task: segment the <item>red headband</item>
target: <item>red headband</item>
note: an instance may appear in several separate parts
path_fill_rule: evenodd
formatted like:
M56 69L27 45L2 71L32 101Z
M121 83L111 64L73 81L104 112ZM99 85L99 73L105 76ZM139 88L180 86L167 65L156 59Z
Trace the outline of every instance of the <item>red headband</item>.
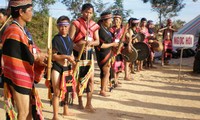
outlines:
M139 23L141 21L137 20L133 20L132 23Z
M119 15L115 15L112 17L117 18L121 18L119 19L123 18Z
M112 14L109 14L101 16L101 20L112 18Z

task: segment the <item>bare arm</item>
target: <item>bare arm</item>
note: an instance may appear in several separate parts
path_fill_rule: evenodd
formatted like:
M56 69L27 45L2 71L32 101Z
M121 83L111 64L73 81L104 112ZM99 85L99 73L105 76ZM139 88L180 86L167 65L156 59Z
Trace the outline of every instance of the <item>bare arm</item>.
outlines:
M128 44L130 44L132 43L132 39L133 33L131 29L129 29L128 32L129 34L128 39L128 41L129 39Z
M119 43L113 42L111 43L103 43L101 47L101 48L105 48L103 49L111 47L116 47L120 44Z
M55 61L63 61L69 57L67 55L63 55L53 54L52 56L52 60Z
M73 24L70 26L69 33L69 37L73 40L74 40L76 32L76 28Z
M74 64L74 59L73 55L63 55L53 54L52 56L52 60L55 61L64 61L66 59L70 62Z
M175 32L176 32L178 31L170 26L169 29Z
M161 32L168 28L169 27L166 27L159 29L158 32Z
M0 48L1 50L3 46L1 42L0 44Z
M94 33L94 40L90 41L89 41L86 43L88 47L89 46L98 46L100 42L99 41L99 33L98 35L99 30L96 30Z

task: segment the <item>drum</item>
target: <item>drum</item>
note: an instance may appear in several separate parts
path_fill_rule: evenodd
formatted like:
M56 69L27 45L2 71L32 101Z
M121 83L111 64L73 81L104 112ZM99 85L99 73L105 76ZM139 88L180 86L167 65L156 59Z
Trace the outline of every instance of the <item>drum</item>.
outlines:
M128 51L128 47L125 47L121 52L121 54L123 58L126 62L133 62L137 60L138 54L137 50L134 48L132 48L131 52Z
M145 38L145 35L144 34L139 32L140 33L137 33L134 37L133 35L133 39L137 39L139 43L140 42L143 42Z
M157 41L158 40L154 40L151 44L151 48L152 47L154 51L159 52L163 50L163 44L162 43Z
M144 60L149 57L150 53L150 51L149 47L146 43L142 42L138 42L136 43L135 44L134 42L133 47L137 50L138 54L137 60L141 61Z

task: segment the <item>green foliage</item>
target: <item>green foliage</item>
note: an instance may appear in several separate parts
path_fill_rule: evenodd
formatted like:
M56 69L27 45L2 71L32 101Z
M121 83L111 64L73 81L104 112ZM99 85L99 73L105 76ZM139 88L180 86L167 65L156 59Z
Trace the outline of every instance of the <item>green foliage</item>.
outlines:
M46 15L41 14L43 13L37 12L36 12L33 17L31 22L27 24L27 26L29 30L32 35L34 41L36 45L40 47L41 48L46 48L48 36L48 21L49 17ZM53 28L52 32L53 34L52 38L55 34L57 34L58 31L57 31L55 19L53 19Z
M128 18L132 12L132 10L125 10L123 5L123 1L125 0L115 0L114 4L111 8L113 12L113 13L117 13L121 14L124 19Z
M131 10L125 10L123 6L123 0L115 0L114 4L111 5L107 7L108 3L109 4L108 2L104 3L103 0L78 0L80 1L74 0L62 0L61 2L68 8L66 9L70 11L72 16L73 16L73 20L74 19L78 18L81 14L81 6L85 3L92 3L94 5L95 11L94 20L96 20L97 22L98 18L99 14L100 14L104 11L119 12L120 12L121 15L125 18L129 17L131 12Z
M70 11L72 16L73 16L73 20L74 19L78 18L81 14L81 6L85 3L90 3L93 1L91 0L62 0L61 2L68 8L66 9Z
M166 18L170 18L176 16L178 16L178 12L182 11L180 10L184 8L185 4L184 2L183 4L183 0L143 0L144 3L150 2L151 6L152 6L152 10L157 12L160 20L160 24L162 20L162 18L163 16L166 20Z
M48 36L48 26L49 6L54 4L57 1L55 0L33 0L33 7L36 8L37 8L37 10L33 9L35 10L34 15L31 22L27 24L27 28L28 28L31 34L36 45L40 47L41 48L46 48ZM53 19L53 34L54 36L57 32L56 24L55 23L55 19Z
M45 15L49 15L49 6L55 4L56 0L33 0L33 2L34 6L38 7L38 12L40 12Z
M183 27L183 26L186 22L179 19L180 20L173 21L173 25L176 30L177 30Z
M108 4L108 2L104 3L103 0L95 0L97 1L93 1L94 7L95 5L96 12L100 14L101 13L104 11L106 11L106 7Z

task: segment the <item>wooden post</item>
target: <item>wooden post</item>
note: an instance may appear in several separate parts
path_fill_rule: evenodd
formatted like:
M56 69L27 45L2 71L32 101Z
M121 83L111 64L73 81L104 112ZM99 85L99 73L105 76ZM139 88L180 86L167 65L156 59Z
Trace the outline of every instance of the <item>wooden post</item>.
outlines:
M47 80L50 80L51 78L51 71L52 57L52 17L49 17L48 33L47 50L48 57L47 70Z
M178 80L182 79L181 78L181 72L182 60L183 52L184 48L181 48L181 52L180 59L179 69Z

